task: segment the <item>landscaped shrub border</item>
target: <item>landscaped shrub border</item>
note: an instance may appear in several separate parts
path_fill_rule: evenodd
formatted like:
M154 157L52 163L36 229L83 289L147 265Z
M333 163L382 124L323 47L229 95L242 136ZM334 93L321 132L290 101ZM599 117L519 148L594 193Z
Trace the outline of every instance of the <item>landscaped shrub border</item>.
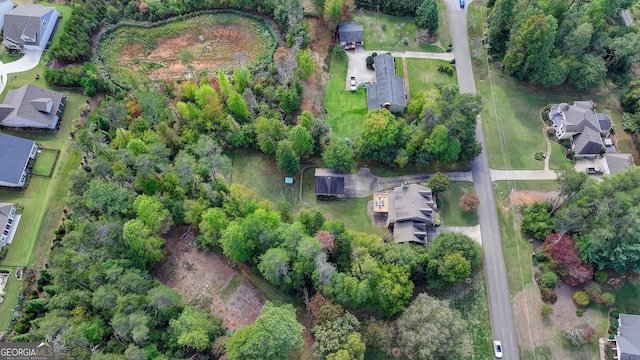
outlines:
M270 18L246 12L230 9L214 9L212 10L202 10L154 22L132 21L123 21L116 24L107 26L97 37L92 58L92 62L97 65L103 78L114 84L116 89L129 89L128 85L118 83L111 77L104 59L98 50L105 35L110 35L119 28L124 26L142 29L149 29L180 21L184 21L198 16L211 15L234 14L243 17L247 17L261 25L268 31L273 40L271 45L264 54L264 56L259 56L256 62L262 62L267 59L272 60L276 49L279 43L283 43L282 37ZM248 64L249 68L257 64Z

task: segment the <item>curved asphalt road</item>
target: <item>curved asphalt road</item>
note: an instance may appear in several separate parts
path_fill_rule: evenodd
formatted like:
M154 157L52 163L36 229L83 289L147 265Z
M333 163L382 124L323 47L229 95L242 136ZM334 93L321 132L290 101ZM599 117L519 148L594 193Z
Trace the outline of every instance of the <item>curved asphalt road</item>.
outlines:
M480 207L478 211L484 255L487 280L487 287L492 327L494 339L502 341L504 359L519 359L518 345L514 327L511 303L501 243L500 230L497 214L497 210L492 187L484 134L480 117L478 115L476 131L477 140L483 145L482 152L478 158L471 163L475 192L481 198ZM448 6L454 49L459 87L461 93L476 93L472 69L467 29L466 10L460 9L458 0L445 0ZM470 1L466 1L468 6Z

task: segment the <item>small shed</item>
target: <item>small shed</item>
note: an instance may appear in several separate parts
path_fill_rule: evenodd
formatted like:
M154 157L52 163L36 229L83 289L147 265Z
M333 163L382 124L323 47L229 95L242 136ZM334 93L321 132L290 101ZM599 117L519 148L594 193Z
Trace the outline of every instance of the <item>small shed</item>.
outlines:
M315 176L315 191L316 197L325 198L345 199L345 179L343 175L341 175L323 171L325 169L316 169Z
M339 42L342 45L364 45L364 29L363 25L356 22L344 22L339 24L337 30Z

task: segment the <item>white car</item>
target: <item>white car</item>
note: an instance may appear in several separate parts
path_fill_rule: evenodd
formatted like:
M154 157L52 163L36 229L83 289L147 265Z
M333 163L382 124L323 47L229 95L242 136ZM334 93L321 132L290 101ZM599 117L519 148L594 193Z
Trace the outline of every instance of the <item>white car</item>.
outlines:
M494 340L494 347L495 357L500 359L501 357L502 359L503 355L501 343L500 341Z
M355 77L351 76L353 77L350 77L350 89L353 93L354 92L357 90L357 86Z

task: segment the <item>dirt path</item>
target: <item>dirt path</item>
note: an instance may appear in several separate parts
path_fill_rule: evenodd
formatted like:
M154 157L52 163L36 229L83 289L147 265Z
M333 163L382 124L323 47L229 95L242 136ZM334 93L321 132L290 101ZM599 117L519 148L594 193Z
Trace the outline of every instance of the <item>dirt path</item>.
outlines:
M409 79L408 69L407 64L406 57L402 57L403 68L404 72L404 78L403 76L405 91L407 98L407 103L410 99L410 96Z

